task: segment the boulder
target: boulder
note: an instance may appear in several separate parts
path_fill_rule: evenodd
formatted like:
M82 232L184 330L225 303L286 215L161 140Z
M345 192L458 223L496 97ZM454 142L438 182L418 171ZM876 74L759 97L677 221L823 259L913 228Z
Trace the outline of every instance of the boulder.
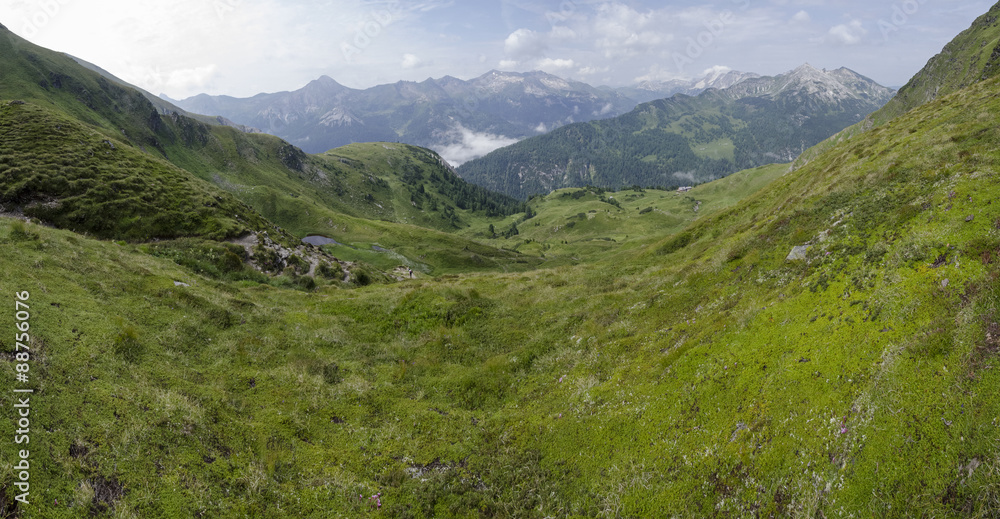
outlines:
M793 247L791 251L786 258L786 261L798 261L806 259L806 254L811 246L807 245L799 246Z

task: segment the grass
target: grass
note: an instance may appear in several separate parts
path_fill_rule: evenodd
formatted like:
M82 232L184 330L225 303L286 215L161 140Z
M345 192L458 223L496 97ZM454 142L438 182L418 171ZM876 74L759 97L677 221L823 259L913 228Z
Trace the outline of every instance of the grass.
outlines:
M502 219L482 219L475 221L459 234L497 247L512 249L533 256L543 256L548 266L597 259L647 246L665 235L677 233L695 221L731 206L765 186L788 171L788 165L772 165L737 173L716 181L704 184L684 193L651 189L630 189L612 193L593 188L557 190L547 196L534 198L529 204L535 216L525 221L525 213ZM501 235L515 224L520 234L509 237ZM495 232L490 233L490 224Z
M32 291L33 432L33 505L20 510L21 517L101 516L138 517L176 516L347 517L373 515L363 497L382 492L383 514L395 517L883 516L992 517L1000 507L998 472L997 324L1000 239L995 129L988 114L1000 108L994 80L929 105L839 147L722 211L698 219L678 236L662 236L645 248L597 262L517 273L478 273L307 293L264 285L220 281L140 250L35 225L1 221L3 292ZM812 242L806 261L784 261L790 247ZM13 481L12 463L0 467L0 481ZM12 381L14 364L7 361L0 377ZM3 421L0 434L11 437L13 422Z
M688 192L565 190L530 202L534 218L467 215L465 237L405 224L338 215L358 259L431 265L433 275L389 284L371 267L351 288L321 279L305 291L293 274L267 278L232 260L239 248L211 239L228 235L229 211L205 212L192 233L150 243L115 242L13 218L0 218L0 295L30 291L30 351L32 505L16 505L16 443L0 442L0 515L22 517L524 517L995 517L1000 511L1000 396L1000 217L998 79L991 79L929 103L868 132L844 138L798 170L779 165L741 173ZM74 147L103 144L63 110L30 103L0 106L3 128L52 144L41 149L3 138L4 193L70 199L79 193L73 171L94 169L160 214L230 197L119 140L112 161L91 162ZM176 162L233 154L285 167L284 180L239 160L219 174L231 191L266 189L275 193L274 214L305 229L311 218L337 213L303 193L322 158L301 160L278 142L212 131L203 143L222 154L167 151ZM14 338L0 331L0 407L13 410L18 347ZM89 218L104 219L98 197L83 191ZM179 194L132 181L137 169ZM505 240L482 235L517 223L519 233ZM23 163L31 185L19 191L12 171ZM805 260L785 260L792 247L809 245ZM0 312L0 329L14 330L16 315ZM17 423L3 419L0 436L12 439ZM372 511L367 496L382 493L382 511ZM375 242L401 256L372 251ZM49 172L61 165L71 181ZM53 163L64 152L77 161Z
M33 204L34 216L47 223L104 237L141 240L153 237L201 236L224 237L263 225L281 228L292 239L314 234L328 235L343 243L378 243L442 274L479 269L520 270L537 261L498 250L488 250L446 232L468 225L468 220L494 214L507 214L521 204L463 183L428 151L411 146L390 144L355 145L320 156L309 156L274 136L244 133L229 127L209 125L175 113L162 113L140 92L103 77L62 54L38 47L0 28L0 66L5 72L0 98L5 99L3 109L17 119L5 123L20 138L4 142L6 172L25 176L15 188L43 196L44 200L4 200L9 205ZM123 198L116 190L131 194L144 189L130 172L147 168L152 177L165 182L161 191ZM242 222L232 216L252 211L270 222ZM191 175L227 191L231 197L191 179ZM48 182L63 175L76 179L73 183ZM207 192L226 201L200 200ZM53 207L50 198L62 199L63 206ZM31 114L43 116L38 122L25 118ZM157 214L159 221L139 216ZM482 249L473 256L466 249ZM6 105L15 99L26 104Z
M188 236L201 236L220 240L234 237L265 226L264 220L247 206L174 166L141 153L122 141L107 139L70 118L36 105L10 101L0 104L0 131L4 136L0 149L1 202L30 216L67 228L109 239L142 240ZM135 176L136 169L144 172L141 177Z

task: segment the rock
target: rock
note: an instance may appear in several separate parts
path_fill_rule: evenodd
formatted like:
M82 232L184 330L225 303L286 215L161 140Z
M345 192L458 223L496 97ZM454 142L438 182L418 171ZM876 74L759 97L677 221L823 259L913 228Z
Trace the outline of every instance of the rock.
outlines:
M799 246L793 247L791 251L786 258L786 261L798 261L806 259L806 254L811 246L809 245L805 245L803 246Z
M190 287L190 285L182 282L176 281L174 281L175 286L178 287Z
M964 220L967 222L972 222L974 219L974 215L970 215Z

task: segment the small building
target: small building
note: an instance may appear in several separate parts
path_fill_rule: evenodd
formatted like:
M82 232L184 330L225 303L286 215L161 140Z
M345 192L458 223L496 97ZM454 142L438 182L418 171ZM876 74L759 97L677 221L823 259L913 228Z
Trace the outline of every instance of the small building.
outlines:
M679 187L676 191L680 193L687 192L693 189L693 187L691 186L687 186L683 187Z

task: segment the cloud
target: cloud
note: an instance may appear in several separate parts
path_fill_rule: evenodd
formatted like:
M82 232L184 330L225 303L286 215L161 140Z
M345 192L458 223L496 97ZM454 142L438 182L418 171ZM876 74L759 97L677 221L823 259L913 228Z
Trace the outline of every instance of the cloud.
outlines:
M509 35L504 42L504 51L506 56L516 59L532 58L539 57L544 53L547 48L543 35L528 29L518 29Z
M577 73L580 75L587 76L606 73L610 71L610 67L602 67L586 66L579 69Z
M702 76L719 76L727 73L732 71L733 69L730 67L722 65L716 65L707 69L702 72Z
M640 12L629 6L615 2L601 4L590 22L589 32L593 33L595 46L608 58L635 56L652 52L674 39L673 35L664 28L672 26L665 10Z
M698 181L694 171L690 171L686 172L675 172L671 174L676 180L680 181L685 182L689 185L696 184Z
M507 70L516 69L520 62L513 60L501 60L498 65L498 69Z
M131 63L127 63L119 70L118 74L121 79L129 83L137 86L152 93L159 93L165 91L197 91L210 84L216 74L218 67L212 64L199 67L178 69L165 72L158 68L145 65L138 65Z
M600 111L595 111L593 115L598 117L606 115L612 112L614 107L612 103L608 103L604 105Z
M539 69L549 69L553 68L558 69L567 69L572 68L576 65L573 59L554 59L544 58L537 63Z
M799 24L805 24L810 22L811 18L809 14L805 11L801 10L794 15L791 19L792 23Z
M570 28L563 26L554 26L550 32L550 36L555 40L560 40L572 43L578 38L577 32Z
M475 132L457 123L455 128L447 134L446 141L433 148L450 164L457 167L469 161L483 156L499 148L515 144L519 140L499 135Z
M428 65L422 60L414 54L407 53L403 55L403 59L401 65L403 69L414 69L423 67Z
M833 27L829 30L828 35L829 40L835 43L846 45L855 45L861 42L863 38L868 32L863 26L861 20L853 20L848 24L841 24Z

